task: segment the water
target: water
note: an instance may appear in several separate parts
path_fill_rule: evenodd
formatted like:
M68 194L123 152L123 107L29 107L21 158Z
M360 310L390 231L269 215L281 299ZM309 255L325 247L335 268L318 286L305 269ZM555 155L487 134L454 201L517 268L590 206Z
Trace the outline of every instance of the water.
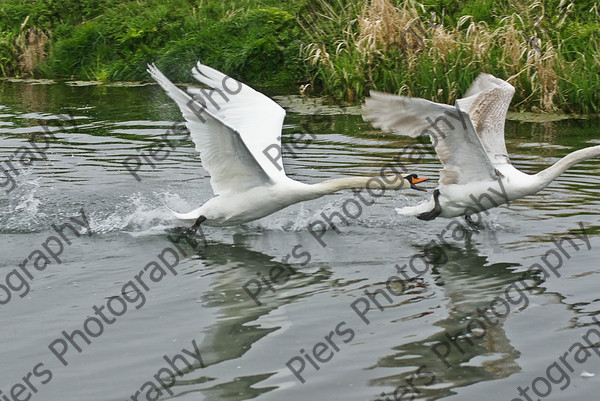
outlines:
M1 344L0 389L8 399L55 400L127 400L136 399L219 400L426 400L527 399L516 389L520 385L532 399L596 400L600 374L600 351L575 345L595 326L600 307L597 289L600 199L597 183L598 159L577 165L540 193L489 212L480 231L456 229L451 220L422 221L398 216L393 208L422 201L428 194L411 191L389 193L323 237L323 248L305 227L313 221L339 210L351 194L342 193L295 206L243 227L205 228L209 244L172 243L164 229L175 225L164 206L186 212L211 197L209 179L184 131L174 133L175 148L165 160L140 168L138 183L121 162L148 150L181 116L173 103L155 86L87 86L61 83L0 81L0 160L4 161L33 137L42 148L45 123L56 136L45 153L19 167L12 192L0 187L0 282L11 294L10 301L0 287ZM411 141L374 130L362 121L356 108L342 109L291 96L275 97L288 111L284 129L286 170L291 177L309 183L342 176L375 174ZM514 164L528 173L536 172L574 150L598 143L598 118L539 123L507 122L507 145ZM559 277L525 273L544 256L552 263L553 240L581 235L581 221L592 247L575 238L578 251L565 241ZM168 383L165 358L183 354L192 367L179 360L174 387L152 391L157 373ZM432 180L422 185L432 192L440 166L435 158L427 157L409 169ZM242 287L257 292L257 279L293 272L287 282L264 287L256 304ZM507 317L467 326L492 304ZM398 281L396 267L411 263L424 274ZM80 238L67 228L68 245L52 228L68 222L79 231ZM169 271L149 277L161 256L175 267ZM71 345L64 336L85 327L97 337L75 337ZM299 132L313 131L316 141L297 140ZM60 264L42 246L57 253L59 246L51 237L61 241ZM16 270L26 260L32 280ZM285 365L301 371L302 384ZM590 344L598 343L600 336L590 332ZM528 289L517 292L522 276ZM111 323L100 321L99 307ZM364 292L373 293L381 309ZM107 305L122 315L108 314ZM368 301L371 309L360 319ZM143 290L136 275L148 286Z

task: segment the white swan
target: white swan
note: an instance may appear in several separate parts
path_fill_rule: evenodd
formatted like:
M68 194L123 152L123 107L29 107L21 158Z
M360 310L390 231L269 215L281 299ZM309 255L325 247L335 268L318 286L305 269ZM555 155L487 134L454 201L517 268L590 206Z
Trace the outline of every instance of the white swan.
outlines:
M179 106L204 167L211 177L210 183L216 196L210 199L200 207L188 213L172 213L180 220L195 221L191 229L194 233L202 223L215 226L237 225L261 218L298 202L310 200L345 189L364 188L368 187L392 189L417 188L415 184L425 180L413 174L388 176L340 178L315 184L305 184L289 178L283 169L267 157L264 150L274 145L281 149L280 139L285 110L266 96L210 67L198 63L191 73L197 80L214 90L188 88L193 97L178 88L171 82L153 65L148 65L148 72Z
M363 117L376 127L414 137L429 135L443 167L440 174L439 185L429 200L412 207L397 208L398 214L412 216L425 220L431 220L439 216L447 218L465 215L468 222L472 222L469 216L542 190L566 170L578 162L600 155L600 145L578 150L564 157L550 167L534 175L525 174L511 165L504 141L504 125L507 111L515 90L512 85L489 74L480 74L462 99L457 99L454 107L417 98L411 98L372 91L365 103Z

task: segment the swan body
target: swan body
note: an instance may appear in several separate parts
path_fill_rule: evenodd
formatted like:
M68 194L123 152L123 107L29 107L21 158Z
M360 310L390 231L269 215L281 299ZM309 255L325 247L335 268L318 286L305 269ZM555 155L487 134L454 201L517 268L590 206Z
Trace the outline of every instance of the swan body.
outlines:
M298 202L310 200L345 189L357 189L371 187L382 188L370 180L375 179L386 189L418 188L414 185L424 180L413 174L388 176L340 178L315 184L306 184L289 178L283 169L268 157L265 150L273 146L281 150L281 134L285 111L271 99L249 87L199 62L192 71L193 76L212 90L189 88L187 92L178 88L153 65L148 65L148 72L177 104L186 120L186 124L204 167L211 176L210 182L215 196L198 208L187 213L172 212L177 219L194 222L193 231L202 223L214 226L228 226L246 223L266 216Z
M515 89L507 82L487 74L480 74L462 99L458 99L454 107L425 100L375 92L365 102L363 117L375 127L414 137L425 135L430 136L443 167L440 173L439 185L430 199L415 206L396 209L399 214L418 217L423 220L430 220L439 216L447 218L471 215L541 191L566 170L577 163L600 155L600 145L578 150L564 157L548 168L536 174L531 175L523 173L511 164L504 140L504 125L507 111Z
M367 180L357 176L356 178L332 180L316 184L306 184L290 179L268 185L254 187L242 192L235 191L216 196L210 199L200 207L188 213L179 213L171 211L178 220L195 221L201 216L207 217L205 224L213 226L226 226L242 224L264 217L299 202L311 200L345 189L355 189L366 188ZM399 183L392 187L386 189L402 189L411 187L408 180L389 176L388 181L395 180Z

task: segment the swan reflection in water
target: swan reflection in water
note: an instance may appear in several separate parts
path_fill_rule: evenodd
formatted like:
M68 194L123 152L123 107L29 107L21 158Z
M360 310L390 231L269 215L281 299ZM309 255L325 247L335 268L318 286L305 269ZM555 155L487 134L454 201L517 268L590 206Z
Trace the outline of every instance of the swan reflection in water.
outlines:
M506 299L505 290L521 279L522 273L513 272L514 263L488 263L488 258L480 254L471 242L467 241L464 248L438 245L428 248L421 247L420 255L425 257L432 267L430 273L412 279L406 287L415 295L410 301L426 297L433 287L442 291L442 296L436 295L435 299L446 298L446 304L435 306L433 311L422 312L431 316L446 315L433 323L433 333L429 332L417 341L401 343L393 347L394 353L379 359L376 365L367 369L384 368L403 368L400 374L387 375L370 381L371 386L386 388L384 392L378 395L381 399L400 397L414 397L418 399L436 399L455 394L452 389L487 380L498 380L521 370L517 362L520 352L514 348L504 330L504 319L498 318L488 310L493 302L498 315L504 315L507 311L493 301L497 297ZM528 291L522 291L518 298L515 292L511 293L514 304L510 304L511 314L528 306ZM473 319L478 319L485 324L469 325ZM423 316L409 316L409 320Z
M479 338L465 338L465 328L470 320L478 316L477 309L486 310L494 298L503 294L503 290L522 276L512 272L513 265L506 263L491 263L467 240L464 247L451 246L419 247L417 254L426 258L433 269L423 275L409 280L402 285L404 293L395 304L386 306L386 312L372 317L376 325L393 333L395 324L401 324L404 333L402 337L390 336L395 345L391 345L373 366L356 365L355 370L371 387L384 389L385 398L404 392L422 399L452 394L452 389L481 381L506 377L520 370L517 360L520 354L511 344L504 330L503 319L498 319L498 325L486 327L485 337L474 331ZM255 396L282 388L268 380L283 369L276 362L296 352L288 329L294 325L285 310L301 299L310 297L321 289L331 293L333 284L332 273L323 265L318 271L297 269L295 275L274 294L266 295L260 307L242 289L243 284L258 273L265 275L274 267L287 268L277 258L247 248L245 234L235 234L234 244L211 243L197 248L195 257L201 260L208 277L212 277L211 290L200 296L199 308L214 309L217 319L203 330L202 350L206 368L186 373L173 389L181 393L200 392L210 399L236 399L232 392ZM370 283L362 287L371 290L379 284ZM431 351L436 344L438 352L443 358ZM439 305L439 298L446 299L445 305ZM443 293L432 298L431 292ZM446 344L451 351L445 356ZM361 336L360 341L373 341ZM269 358L264 358L264 352L269 352Z
M206 273L204 278L212 278L211 290L201 295L197 308L214 310L217 316L213 323L203 329L203 339L199 344L206 367L185 372L172 389L179 396L186 393L200 392L209 400L238 399L232 394L244 394L244 400L275 389L271 387L257 387L259 383L274 375L273 366L258 355L248 355L249 351L272 333L284 331L291 325L285 310L286 306L311 295L319 286L325 286L331 274L325 266L305 272L297 267L287 283L278 286L276 293L267 292L261 297L262 305L258 306L241 287L258 273L266 277L272 268L289 269L289 265L279 262L276 257L246 248L246 234L234 234L234 245L209 241L206 246L199 241L192 257L200 260ZM190 243L188 236L181 236L177 239L185 245ZM286 349L269 349L271 353L286 353ZM191 270L186 274L192 274L196 272Z

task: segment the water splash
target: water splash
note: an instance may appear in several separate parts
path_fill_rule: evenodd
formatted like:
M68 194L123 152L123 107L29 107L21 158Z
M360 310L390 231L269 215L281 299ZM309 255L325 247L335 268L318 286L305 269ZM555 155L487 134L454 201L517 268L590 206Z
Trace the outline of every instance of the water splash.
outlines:
M121 231L136 236L163 234L166 227L173 226L173 219L165 206L167 198L177 199L177 196L170 194L138 194L125 196L116 202L107 202L113 207L91 210L83 207L93 233L98 234L103 234ZM27 233L44 231L50 229L51 225L65 221L70 217L76 215L81 205L61 199L60 202L54 199L40 187L38 178L18 187L6 201L0 200L0 233Z
M0 202L2 206L0 214L0 226L2 232L29 232L34 231L47 216L47 214L41 210L42 201L36 195L40 187L39 178L36 179L22 180L16 188L12 191L4 202ZM27 170L23 170L22 174L27 175Z
M140 194L129 195L125 200L116 204L113 211L109 213L105 211L94 212L90 216L90 224L91 228L94 233L101 234L119 231L123 231L133 236L140 236L162 234L166 228L172 226L173 218L165 206L168 203L166 199L179 199L179 196L168 193L159 193L152 196L147 196Z

